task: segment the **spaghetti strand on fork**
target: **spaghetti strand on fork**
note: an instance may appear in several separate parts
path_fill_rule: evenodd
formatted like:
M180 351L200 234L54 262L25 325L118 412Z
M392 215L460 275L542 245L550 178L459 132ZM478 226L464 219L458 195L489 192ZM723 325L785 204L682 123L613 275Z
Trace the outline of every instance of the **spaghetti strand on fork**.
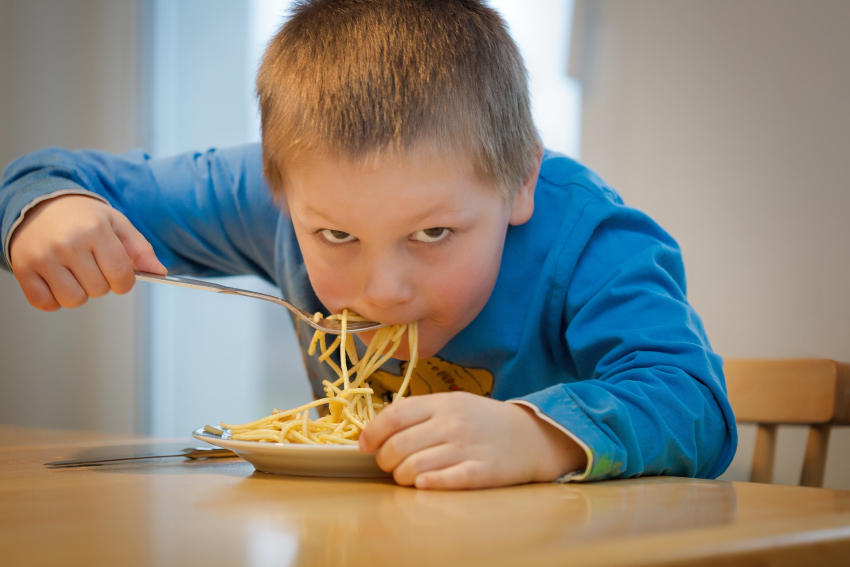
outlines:
M393 402L403 398L418 360L418 326L416 322L382 327L375 332L362 358L358 357L352 335L347 331L348 323L367 320L346 309L341 313L327 318L341 320L342 331L328 347L325 332L316 330L309 345L308 355L315 356L317 346L320 350L318 360L327 363L339 377L334 382L323 381L325 397L289 410L276 410L271 415L253 422L241 424L229 424L222 422L221 426L230 430L233 439L262 442L351 445L356 445L363 428L390 403L378 400L368 382L369 377L396 353L406 332L408 339L410 359L401 387L392 397ZM329 413L315 420L309 418L309 409L326 405ZM335 351L339 352L340 365L330 358ZM312 319L317 322L323 315L317 312Z

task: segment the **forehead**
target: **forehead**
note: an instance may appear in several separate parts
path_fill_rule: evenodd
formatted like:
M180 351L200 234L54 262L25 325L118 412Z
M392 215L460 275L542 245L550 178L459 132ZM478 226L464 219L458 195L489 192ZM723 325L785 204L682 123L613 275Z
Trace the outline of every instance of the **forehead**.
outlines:
M344 202L354 200L404 201L410 204L431 199L446 199L461 201L486 195L499 196L499 187L477 174L472 160L462 156L450 157L421 152L415 153L375 155L356 160L319 152L309 152L287 161L284 168L284 192L301 200L314 201L326 201L333 199Z
M371 233L403 233L433 226L450 226L467 224L486 211L495 211L503 206L504 201L497 188L481 179L470 162L459 159L443 159L419 155L383 158L356 162L324 154L317 153L300 157L287 164L285 171L284 194L290 214L306 225L316 228L335 228L366 237Z

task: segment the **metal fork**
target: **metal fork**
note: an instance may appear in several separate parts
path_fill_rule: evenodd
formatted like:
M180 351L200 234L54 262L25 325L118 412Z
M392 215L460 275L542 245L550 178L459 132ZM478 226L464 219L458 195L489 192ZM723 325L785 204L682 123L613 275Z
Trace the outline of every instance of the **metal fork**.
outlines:
M136 280L154 283L165 284L219 293L244 296L267 301L280 305L288 309L306 323L316 329L331 334L341 334L341 321L322 318L317 322L313 322L313 314L297 308L287 301L277 297L252 291L228 287L209 282L174 276L165 276L147 272L135 271ZM347 333L357 333L377 329L386 325L371 321L348 322Z

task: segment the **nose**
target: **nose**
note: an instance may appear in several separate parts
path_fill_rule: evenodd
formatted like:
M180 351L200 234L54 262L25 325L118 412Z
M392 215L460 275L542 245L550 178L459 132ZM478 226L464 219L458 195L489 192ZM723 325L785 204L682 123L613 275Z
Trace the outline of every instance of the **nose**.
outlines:
M373 260L370 264L363 295L364 301L380 309L387 309L405 304L411 301L413 297L413 288L402 261L396 258L381 258Z

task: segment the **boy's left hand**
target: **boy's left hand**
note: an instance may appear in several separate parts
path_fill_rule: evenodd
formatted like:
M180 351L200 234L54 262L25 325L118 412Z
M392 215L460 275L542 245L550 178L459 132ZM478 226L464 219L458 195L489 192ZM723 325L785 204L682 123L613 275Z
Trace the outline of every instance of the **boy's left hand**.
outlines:
M385 471L392 472L396 483L425 489L462 489L504 486L532 482L551 481L568 472L586 468L586 456L582 448L563 432L535 415L530 408L462 392L452 392L409 397L391 404L372 421L361 434L359 445L364 454L377 452L377 463Z

